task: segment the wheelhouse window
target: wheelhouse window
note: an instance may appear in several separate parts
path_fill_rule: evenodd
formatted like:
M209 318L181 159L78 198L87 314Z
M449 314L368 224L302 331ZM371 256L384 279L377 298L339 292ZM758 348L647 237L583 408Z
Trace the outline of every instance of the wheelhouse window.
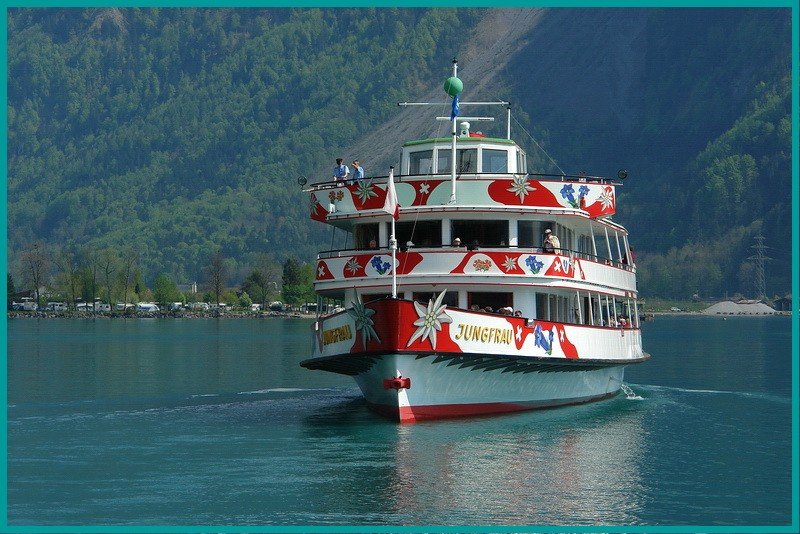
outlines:
M410 152L409 156L409 174L413 175L426 174L430 174L432 170L433 158L433 150L427 150L423 151Z
M396 237L399 248L404 249L407 247L407 243L411 241L414 247L438 247L442 245L441 238L441 221L404 221L396 223ZM391 232L390 227L390 223L387 223L387 232Z
M504 150L488 149L482 149L482 172L487 173L508 173L508 152Z
M454 238L457 237L470 248L481 247L504 247L508 245L508 225L507 221L501 220L453 220L451 227L451 234Z
M517 150L517 173L527 173L526 158L526 154L521 150Z
M458 157L456 173L474 173L478 172L477 161L477 149L457 149ZM439 149L437 158L437 173L448 173L450 170L450 161L452 149Z

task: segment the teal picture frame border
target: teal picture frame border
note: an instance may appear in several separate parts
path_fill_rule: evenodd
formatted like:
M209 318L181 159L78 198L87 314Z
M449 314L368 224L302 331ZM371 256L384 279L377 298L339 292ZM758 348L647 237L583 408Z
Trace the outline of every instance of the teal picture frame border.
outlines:
M792 468L792 523L784 526L741 526L695 525L682 526L656 525L616 526L605 525L587 526L524 525L504 526L449 526L437 525L415 526L194 526L24 526L8 525L7 473L7 409L2 411L2 429L0 473L2 508L0 512L0 531L12 533L173 533L196 532L246 533L255 532L354 532L362 533L379 532L394 533L417 532L576 532L641 533L645 532L682 533L704 532L711 533L792 533L800 531L798 512L800 508L800 484L798 474L798 436L800 429L798 422L799 397L798 388L800 354L800 305L797 300L800 283L798 272L798 254L800 250L800 187L798 181L798 90L792 90L792 309ZM792 88L798 88L798 19L800 8L798 0L771 1L737 0L683 0L661 1L633 0L545 0L537 2L518 0L481 1L477 0L378 1L360 0L323 2L306 0L286 1L236 1L229 3L218 1L194 0L122 2L116 1L32 1L2 2L2 64L7 65L7 14L9 7L76 8L108 6L127 7L363 7L371 6L411 8L416 7L553 7L576 8L603 7L625 8L652 7L664 8L723 7L782 7L791 9L792 27ZM6 172L2 187L2 220L0 224L3 240L7 244L7 107L3 106L2 164ZM0 386L3 398L7 399L7 313L2 314ZM7 101L7 69L3 68L1 88L3 101ZM7 250L5 245L0 252L3 274L7 272ZM6 297L6 286L2 286L2 295Z

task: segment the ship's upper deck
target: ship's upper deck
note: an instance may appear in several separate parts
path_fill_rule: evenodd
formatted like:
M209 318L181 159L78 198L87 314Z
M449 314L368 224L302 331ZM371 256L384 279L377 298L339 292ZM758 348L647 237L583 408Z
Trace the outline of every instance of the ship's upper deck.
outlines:
M579 215L594 218L613 215L616 210L615 188L619 183L607 178L583 175L528 174L526 153L514 140L488 137L468 133L457 138L455 181L451 173L452 141L446 138L433 138L406 142L402 147L400 167L394 178L401 216L412 213L442 213L468 211L562 214ZM385 216L382 211L387 193L387 175L340 182L328 179L317 182L308 189L311 197L311 219L346 227L355 219Z

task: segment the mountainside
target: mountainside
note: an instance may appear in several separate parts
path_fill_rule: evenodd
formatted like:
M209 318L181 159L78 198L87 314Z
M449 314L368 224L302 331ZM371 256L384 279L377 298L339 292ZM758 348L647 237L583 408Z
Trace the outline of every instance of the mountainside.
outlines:
M419 109L397 109L397 101L439 100L446 104L441 85L457 55L467 99L509 99L515 109L514 137L527 149L536 170L555 171L551 156L564 171L611 175L624 166L632 176L621 189L619 221L628 226L639 251L642 293L684 297L693 293L752 292L753 262L746 262L755 235L762 231L770 250L768 293L789 291L791 257L790 138L790 11L785 9L714 10L594 9L451 10L447 9L110 9L10 9L8 27L8 247L10 271L18 273L21 251L38 239L51 249L134 247L139 251L146 281L164 271L180 283L203 279L203 268L217 249L230 261L231 282L239 282L260 253L309 259L331 236L307 218L307 199L295 182L301 174L313 181L324 179L335 157L360 158L371 175L386 174L402 140L436 131ZM527 135L529 131L548 152L546 156Z

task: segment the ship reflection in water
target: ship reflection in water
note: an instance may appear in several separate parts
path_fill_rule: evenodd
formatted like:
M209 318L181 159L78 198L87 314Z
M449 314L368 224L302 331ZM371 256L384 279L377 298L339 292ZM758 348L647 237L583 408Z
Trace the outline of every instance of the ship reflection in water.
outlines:
M637 402L620 397L605 405L594 405L504 417L489 421L485 418L450 423L424 424L397 427L395 474L386 479L387 500L394 503L394 515L409 517L407 523L424 523L426 517L446 517L445 524L632 524L640 522L645 494L638 464L644 459L642 421L645 412L634 406Z

